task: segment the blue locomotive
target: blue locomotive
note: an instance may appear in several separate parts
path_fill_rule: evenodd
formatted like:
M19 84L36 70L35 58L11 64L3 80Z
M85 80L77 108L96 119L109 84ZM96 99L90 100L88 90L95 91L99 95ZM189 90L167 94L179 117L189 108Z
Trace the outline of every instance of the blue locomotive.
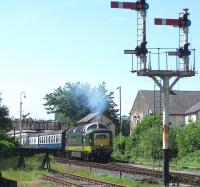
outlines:
M48 149L55 150L60 153L61 152L68 157L73 158L71 157L79 158L87 160L102 161L108 161L110 158L113 150L112 133L110 129L105 125L97 122L83 125L72 128L59 131L51 131L43 133L34 133L30 134L22 138L24 139L22 147L32 149Z

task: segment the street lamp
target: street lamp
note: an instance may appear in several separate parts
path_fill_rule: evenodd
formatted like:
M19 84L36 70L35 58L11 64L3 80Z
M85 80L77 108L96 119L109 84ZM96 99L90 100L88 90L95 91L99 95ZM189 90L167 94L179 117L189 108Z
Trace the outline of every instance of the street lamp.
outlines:
M117 87L118 90L119 88L119 95L120 109L120 121L119 119L120 125L120 137L121 139L122 131L121 133L122 129L122 125L121 112L121 86Z
M22 103L23 105L22 101L22 97L25 98L26 98L26 96L25 92L20 92L20 117L19 121L20 135L20 145L22 145L22 136L21 138L22 130Z

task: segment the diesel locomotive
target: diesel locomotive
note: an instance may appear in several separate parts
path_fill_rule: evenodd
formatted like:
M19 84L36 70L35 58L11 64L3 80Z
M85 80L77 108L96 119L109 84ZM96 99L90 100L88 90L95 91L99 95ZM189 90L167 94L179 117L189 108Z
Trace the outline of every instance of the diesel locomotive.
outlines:
M72 128L67 129L60 131L51 131L43 133L32 133L25 137L22 137L22 148L41 149L50 149L55 151L53 152L61 153L67 157L74 158L79 158L90 161L97 161L104 162L109 160L113 151L112 132L106 125L97 122L93 123L82 125Z

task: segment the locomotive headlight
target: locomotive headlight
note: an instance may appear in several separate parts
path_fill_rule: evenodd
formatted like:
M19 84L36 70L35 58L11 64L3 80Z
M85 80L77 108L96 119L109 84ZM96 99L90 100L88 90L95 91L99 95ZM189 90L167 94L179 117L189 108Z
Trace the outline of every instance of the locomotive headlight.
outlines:
M87 140L83 139L84 142Z
M102 147L103 147L103 144L99 145Z

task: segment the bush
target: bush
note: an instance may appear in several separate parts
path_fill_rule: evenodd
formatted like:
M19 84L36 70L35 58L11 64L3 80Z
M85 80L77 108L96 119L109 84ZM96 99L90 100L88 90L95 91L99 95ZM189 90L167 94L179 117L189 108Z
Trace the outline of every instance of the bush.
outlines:
M180 158L185 156L190 153L192 153L196 151L200 150L200 122L195 122L197 123L192 123L181 128L180 129L177 136L177 143L178 151L178 155Z
M113 145L114 150L113 155L112 155L114 159L119 160L127 160L127 157L125 151L127 140L127 138L123 136L119 137L121 136L118 136L114 138Z
M126 149L131 160L136 160L139 158L151 158L158 159L159 157L159 152L161 151L161 147L162 137L160 132L162 127L161 126L161 116L151 115L146 117L145 117L138 126L137 126L132 134L128 140Z
M160 159L163 157L162 150L162 121L161 116L155 116L151 115L146 117L145 117L139 125L135 128L133 132L130 136L125 138L123 136L120 141L119 137L117 137L114 141L114 146L115 150L114 151L113 156L118 159L124 159L133 161L137 161L139 159ZM171 156L173 157L177 156L177 145L176 140L178 129L178 128L171 126L170 125L169 138L169 147L171 151Z
M15 147L13 143L6 140L0 140L0 156L1 158L11 156L13 153Z

